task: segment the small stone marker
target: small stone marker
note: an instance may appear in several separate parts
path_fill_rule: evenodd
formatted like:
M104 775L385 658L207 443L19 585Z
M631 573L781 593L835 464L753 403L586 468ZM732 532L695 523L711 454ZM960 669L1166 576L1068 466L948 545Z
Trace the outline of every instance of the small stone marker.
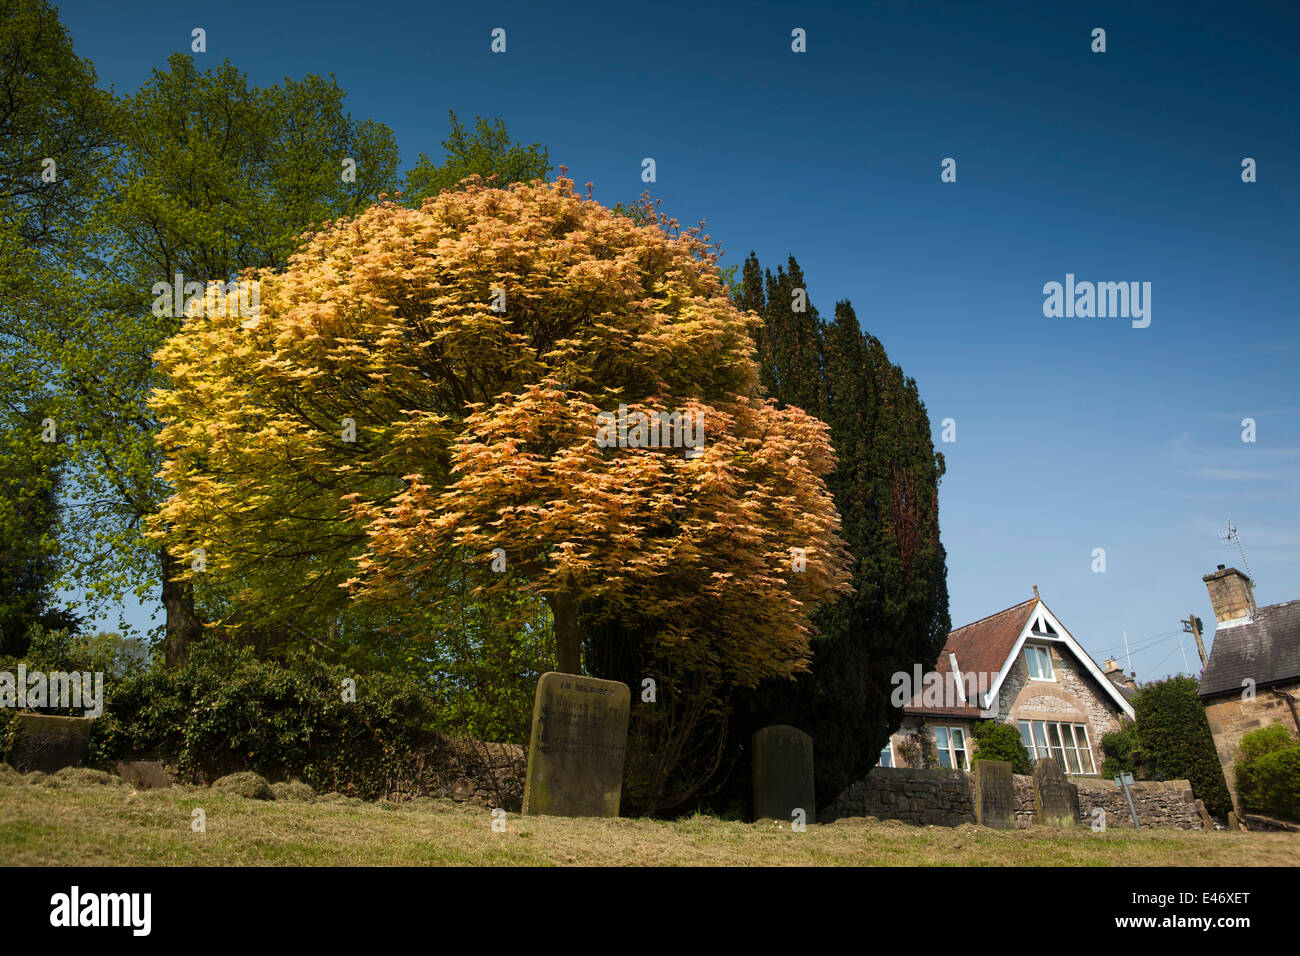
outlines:
M158 789L171 787L174 783L160 760L135 760L118 762L116 767L118 775L129 785L136 789Z
M1035 805L1037 821L1041 825L1059 827L1074 827L1079 813L1077 788L1069 782L1054 758L1041 758L1036 765L1033 772Z
M795 822L795 811L802 810L805 814L800 823L815 823L815 804L813 742L808 734L790 725L775 725L760 729L752 738L753 754L754 816L758 820L767 818L787 822Z
M540 678L536 694L522 813L575 817L619 815L630 706L630 688L624 683L548 671Z
M975 760L974 765L975 803L977 823L995 829L1013 829L1015 801L1011 762L1005 761Z
M1204 803L1201 799L1197 798L1194 802L1195 808L1201 821L1203 830L1208 832L1214 830L1214 823Z
M52 773L64 768L83 766L89 751L89 737L93 719L61 716L20 713L12 717L13 741L11 761L15 769L25 773L34 770Z

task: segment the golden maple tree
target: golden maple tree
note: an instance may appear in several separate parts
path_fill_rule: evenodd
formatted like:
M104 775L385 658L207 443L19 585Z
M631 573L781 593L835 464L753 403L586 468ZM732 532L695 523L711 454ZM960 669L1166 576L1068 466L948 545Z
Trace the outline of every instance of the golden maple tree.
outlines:
M654 215L635 220L574 193L571 179L445 191L414 210L386 201L306 235L285 270L260 272L260 310L197 309L155 356L172 384L154 395L166 460L162 475L174 488L151 531L191 568L190 555L202 548L206 575L242 582L239 600L266 615L302 614L339 601L434 602L451 562L475 562L481 600L524 580L553 610L559 671L579 672L578 609L652 622L662 649L689 664L713 668L744 685L806 667L812 612L846 586L849 557L838 535L839 518L823 480L835 462L824 423L796 408L778 409L760 393L750 334L756 317L739 311L728 295L706 236ZM704 439L695 450L675 445L627 447L597 441L602 412L627 409L699 415Z

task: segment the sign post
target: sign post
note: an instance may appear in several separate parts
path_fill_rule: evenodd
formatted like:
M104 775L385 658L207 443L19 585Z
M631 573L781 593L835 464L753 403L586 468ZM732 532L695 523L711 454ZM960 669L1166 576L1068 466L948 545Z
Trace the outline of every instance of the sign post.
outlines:
M1123 791L1126 800L1136 829L1141 829L1141 825L1130 793L1129 787L1134 784L1134 779L1131 773L1124 772L1118 775L1113 778Z

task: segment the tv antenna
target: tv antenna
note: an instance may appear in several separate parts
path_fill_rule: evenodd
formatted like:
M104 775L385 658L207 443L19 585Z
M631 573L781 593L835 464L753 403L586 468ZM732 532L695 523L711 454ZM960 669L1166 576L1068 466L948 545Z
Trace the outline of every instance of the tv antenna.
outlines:
M1230 547L1235 543L1239 551L1246 574L1252 586L1254 585L1253 577L1240 538L1238 531L1229 518L1226 531L1220 534L1221 540L1226 547Z

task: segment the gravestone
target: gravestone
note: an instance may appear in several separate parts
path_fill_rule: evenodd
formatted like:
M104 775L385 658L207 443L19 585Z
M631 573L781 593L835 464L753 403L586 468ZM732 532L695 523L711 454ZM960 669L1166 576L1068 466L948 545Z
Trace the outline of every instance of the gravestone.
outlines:
M1005 761L975 760L974 765L975 803L977 824L997 829L1013 829L1015 801L1011 762Z
M160 760L134 760L118 762L116 767L118 775L129 785L137 789L158 789L171 787L174 783Z
M548 671L539 681L536 694L522 813L575 817L619 815L630 706L630 688L624 683Z
M84 765L89 749L89 735L94 718L85 718L19 713L12 720L13 736L11 762L16 769L24 773L36 770L52 773L66 767L76 767Z
M1054 758L1041 758L1033 770L1034 796L1037 822L1042 825L1057 827L1073 827L1076 823L1079 811L1077 787L1070 783Z
M1209 832L1214 830L1214 823L1204 803L1200 798L1194 800L1194 805L1201 822L1203 830Z
M790 725L775 725L760 729L752 738L754 802L754 818L792 822L795 809L804 811L803 823L815 823L815 806L813 740L808 734Z

